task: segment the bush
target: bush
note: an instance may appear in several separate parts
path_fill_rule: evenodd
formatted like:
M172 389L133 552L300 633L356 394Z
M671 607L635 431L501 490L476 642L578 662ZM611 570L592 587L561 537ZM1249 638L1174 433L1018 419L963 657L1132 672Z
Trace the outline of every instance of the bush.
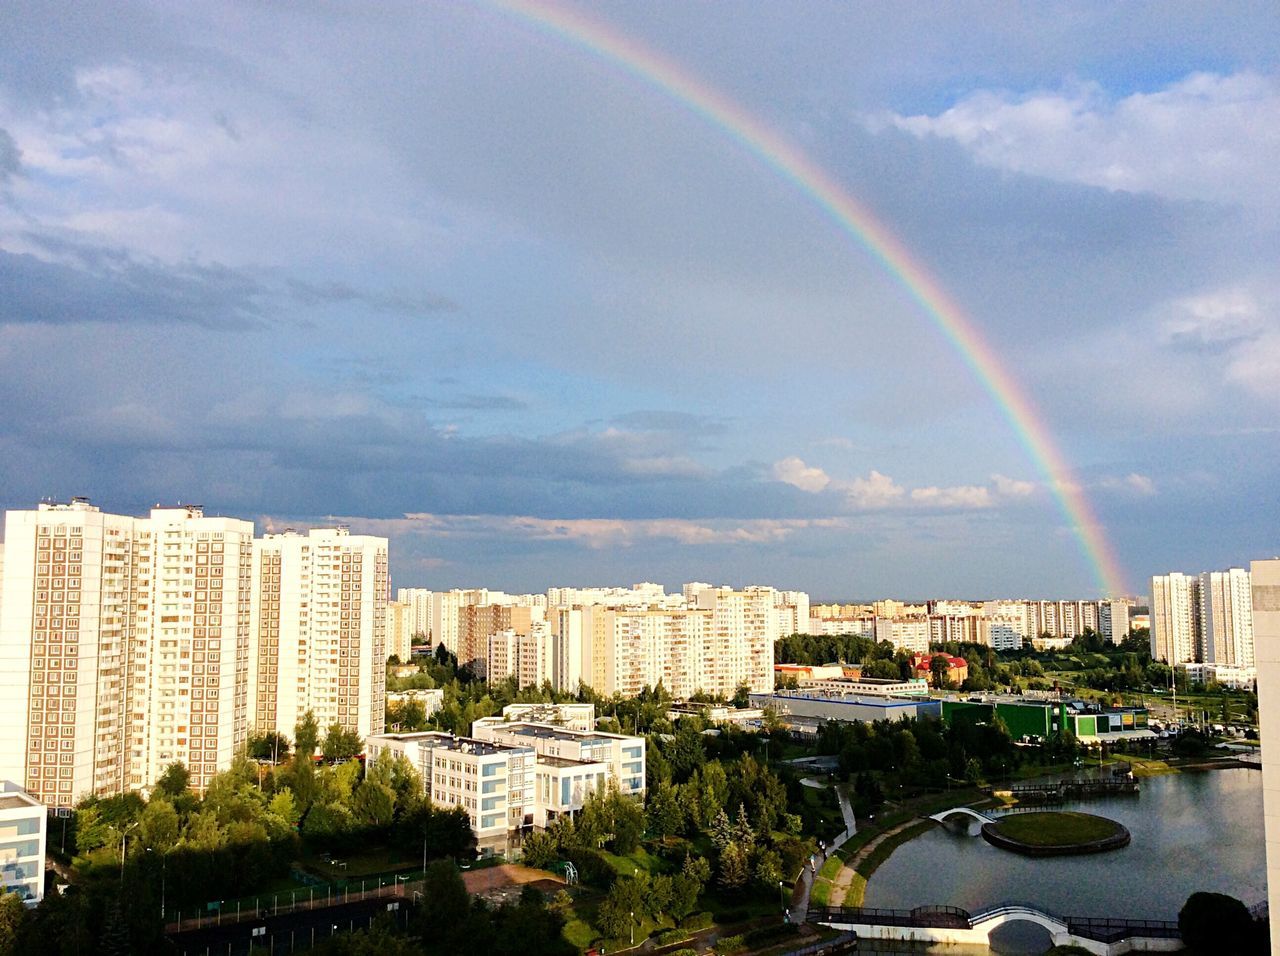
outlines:
M784 941L800 934L800 927L793 923L785 923L777 925L762 927L748 932L744 936L744 941L750 949L762 948L768 945Z
M695 949L686 947L674 951L667 956L699 956Z
M689 915L680 921L680 927L687 930L694 931L705 929L711 926L714 920L711 912L699 912Z
M606 890L611 887L617 877L617 873L603 854L596 850L583 847L576 847L569 850L566 855L576 868L581 882Z
M715 944L714 951L721 956L733 956L736 954L745 952L748 948L743 934L729 937L723 938Z
M1218 893L1196 892L1191 895L1179 913L1178 922L1183 941L1193 952L1206 954L1227 952L1241 953L1250 952L1249 942L1253 928L1253 920L1244 904L1236 898Z
M675 928L654 932L653 937L658 946L664 946L683 941L690 937L690 931L686 929Z

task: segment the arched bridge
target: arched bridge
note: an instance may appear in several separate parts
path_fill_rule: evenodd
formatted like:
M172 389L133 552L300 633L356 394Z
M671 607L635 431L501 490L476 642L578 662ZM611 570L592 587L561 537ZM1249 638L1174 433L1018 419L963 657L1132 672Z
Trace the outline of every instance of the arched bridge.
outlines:
M959 814L971 817L982 823L992 823L996 822L994 818L973 809L967 806L959 806L931 815L928 817L942 824L948 817Z

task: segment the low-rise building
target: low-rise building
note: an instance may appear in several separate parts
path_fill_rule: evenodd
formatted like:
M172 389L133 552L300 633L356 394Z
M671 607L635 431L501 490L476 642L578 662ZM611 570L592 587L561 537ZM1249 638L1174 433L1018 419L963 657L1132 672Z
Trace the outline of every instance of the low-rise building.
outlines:
M602 763L607 765L609 780L616 781L622 794L640 796L645 792L645 752L646 742L644 737L589 731L571 730L567 728L522 721L511 722L495 718L484 718L473 722L472 733L475 738L505 745L532 748L540 757L564 758L585 763Z
M911 664L914 671L918 676L926 680L931 678L934 658L943 658L947 663L947 680L957 688L968 678L968 662L962 658L939 653L935 654L924 653L912 655Z
M44 890L47 820L47 808L15 783L8 781L0 781L0 892L14 893L30 907L42 901Z
M941 716L941 703L918 697L911 698L857 695L836 695L805 690L778 691L771 694L750 694L750 702L753 706L773 709L785 725L791 726L796 721L818 721L831 720L843 722L911 719L928 716Z
M425 788L433 803L444 806L461 806L467 811L480 854L509 853L519 842L521 832L535 822L535 753L531 747L511 746L439 732L371 735L366 741L366 755L371 761L384 751L404 756L421 774Z
M502 719L509 722L518 721L547 724L577 731L592 731L595 727L595 705L591 703L514 703L503 707Z
M1224 664L1204 663L1183 663L1176 665L1177 669L1185 672L1189 684L1198 684L1204 686L1215 683L1230 689L1251 691L1256 688L1256 667L1242 667Z
M1156 736L1148 727L1148 713L1143 707L1106 708L1076 700L1053 697L1036 697L1001 695L975 695L964 699L947 699L941 702L943 719L949 724L959 720L988 723L997 718L1002 721L1014 739L1040 740L1064 731L1071 733L1084 744L1105 743L1136 739L1150 739Z
M443 700L444 692L442 688L423 688L421 689L411 689L387 693L387 703L401 705L415 702L422 705L425 716L429 718L443 706Z
M914 678L907 680L895 680L875 678L861 678L837 677L836 678L808 680L800 683L800 690L838 697L851 695L884 697L891 696L920 696L927 697L929 693L929 684L926 678Z
M667 718L673 722L685 717L698 717L711 724L722 726L735 726L741 729L755 730L760 728L766 714L762 708L752 707L738 708L732 706L690 702L672 704L667 713Z

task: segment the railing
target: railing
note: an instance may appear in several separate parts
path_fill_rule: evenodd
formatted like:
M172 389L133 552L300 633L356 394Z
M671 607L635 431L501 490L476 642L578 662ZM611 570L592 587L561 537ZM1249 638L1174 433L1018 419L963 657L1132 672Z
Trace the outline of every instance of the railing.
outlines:
M955 906L922 906L910 910L860 907L809 907L808 920L815 923L862 924L916 928L969 929L992 918L1011 913L1033 912L1066 927L1069 934L1082 938L1109 943L1132 937L1167 939L1181 939L1180 930L1176 921L1061 916L1048 911L1038 904L1026 901L1006 901L973 913ZM1265 903L1253 909L1265 908Z

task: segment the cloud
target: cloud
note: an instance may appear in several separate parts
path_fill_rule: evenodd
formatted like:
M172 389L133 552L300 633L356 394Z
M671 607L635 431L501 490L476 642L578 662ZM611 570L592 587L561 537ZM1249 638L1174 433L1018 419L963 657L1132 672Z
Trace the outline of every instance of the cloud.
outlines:
M824 490L831 482L830 477L820 468L808 466L802 459L793 456L780 460L773 465L772 474L775 479L807 492L818 492Z
M1079 83L1057 91L1042 90L1021 94L1000 90L980 90L969 93L937 115L884 114L876 119L916 135L955 140L986 166L1115 190L1150 192L1174 198L1276 205L1280 200L1274 170L1280 167L1280 77L1249 72L1225 75L1197 71L1157 91L1114 96L1096 82Z
M460 305L445 297L373 292L357 289L341 281L309 282L290 278L286 284L294 296L300 303L308 306L359 303L379 311L410 315L460 311Z
M900 502L904 495L904 488L893 481L890 477L873 469L866 478L859 477L847 482L840 483L838 487L844 492L849 503L857 509L876 509L890 507Z
M982 509L991 507L993 502L990 490L985 486L963 486L941 487L932 486L913 489L910 493L911 502L931 507L969 509Z
M1157 493L1155 482L1149 476L1133 472L1122 477L1110 476L1099 479L1094 486L1105 490L1124 492L1142 497L1151 497Z
M267 290L243 273L213 265L172 266L138 260L123 253L67 247L76 265L43 259L29 253L16 254L0 249L0 324L64 325L71 323L194 325L212 329L243 330L261 327L265 321L262 298Z
M1000 474L992 474L992 482L998 495L1010 498L1026 498L1035 492L1037 485L1033 482L1022 480L1013 479Z
M1162 323L1159 332L1160 342L1170 348L1198 351L1220 351L1257 337L1264 325L1259 304L1256 298L1249 290L1240 287L1209 292L1179 300L1172 305L1173 315Z
M630 547L644 541L662 540L685 546L742 545L776 543L803 529L834 527L843 524L837 519L816 519L725 521L699 521L680 519L658 519L654 520L546 518L526 515L444 515L429 513L412 513L400 518L331 517L328 521L348 524L359 532L386 535L416 535L431 538L503 538L544 542L568 542L592 549ZM287 524L284 519L269 519L275 524Z
M1244 346L1235 350L1226 368L1226 377L1229 382L1243 387L1257 396L1269 399L1280 399L1280 330L1271 330Z
M19 173L21 169L21 152L11 134L5 128L0 128L0 184L4 184L8 180Z

